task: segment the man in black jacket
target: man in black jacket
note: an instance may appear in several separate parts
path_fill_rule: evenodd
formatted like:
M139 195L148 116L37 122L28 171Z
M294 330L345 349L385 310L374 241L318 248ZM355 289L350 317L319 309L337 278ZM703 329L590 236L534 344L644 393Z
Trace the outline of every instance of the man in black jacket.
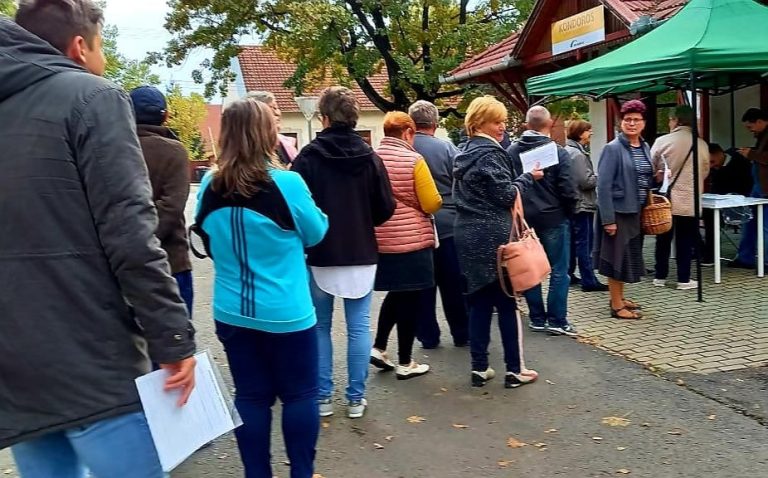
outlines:
M523 198L526 221L536 231L546 252L552 269L546 307L545 305L541 285L526 292L525 297L529 308L530 328L535 331L546 331L552 334L573 336L577 333L567 319L567 304L570 281L568 273L570 248L570 234L569 221L574 212L578 197L574 178L571 173L571 157L564 148L557 146L558 163L545 169L543 179L535 182ZM523 174L521 154L544 145L553 141L550 137L553 122L549 111L541 106L534 106L527 112L526 119L528 130L524 132L520 140L514 143L507 151L512 158L517 175Z
M15 22L0 17L0 170L0 331L0 449L11 446L21 476L84 476L86 467L96 476L138 476L160 478L163 474L133 380L150 370L150 358L170 372L165 389L180 389L179 403L186 401L194 385L194 334L165 256L154 235L157 221L146 170L136 135L130 100L118 87L99 77L104 71L105 62L101 46L102 11L93 0L22 0Z

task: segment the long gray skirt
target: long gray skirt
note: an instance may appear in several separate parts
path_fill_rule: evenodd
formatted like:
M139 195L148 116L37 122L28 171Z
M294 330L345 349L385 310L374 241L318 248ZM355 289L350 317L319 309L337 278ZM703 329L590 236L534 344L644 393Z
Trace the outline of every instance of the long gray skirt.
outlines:
M595 237L595 244L593 254L593 260L597 267L599 273L615 280L627 283L638 283L645 273L645 266L643 258L643 238L641 228L640 213L632 214L616 213L617 234L611 237L604 231L599 211L596 216Z

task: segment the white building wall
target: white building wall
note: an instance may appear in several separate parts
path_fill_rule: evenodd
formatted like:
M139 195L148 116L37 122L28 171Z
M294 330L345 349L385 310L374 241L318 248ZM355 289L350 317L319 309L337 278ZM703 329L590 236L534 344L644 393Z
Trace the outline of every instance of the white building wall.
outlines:
M739 147L753 146L755 139L746 129L741 122L742 115L749 107L760 107L760 87L757 85L734 92L735 108L734 112L735 126L735 145L731 145L731 130L730 125L731 117L730 94L712 97L710 101L710 112L711 116L710 129L710 137L712 142L719 143L725 150L732 146Z
M596 169L598 160L603 149L607 143L609 127L607 117L607 104L606 100L594 101L589 101L589 116L592 127L593 134L590 145L591 151L591 157Z

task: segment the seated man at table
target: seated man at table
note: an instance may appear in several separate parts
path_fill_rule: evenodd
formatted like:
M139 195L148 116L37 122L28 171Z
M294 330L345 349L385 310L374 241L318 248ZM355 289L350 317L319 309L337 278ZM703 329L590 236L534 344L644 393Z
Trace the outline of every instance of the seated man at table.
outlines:
M768 198L768 113L758 108L750 108L743 114L742 121L745 126L756 138L756 146L752 148L741 148L738 152L752 163L754 183L750 196L758 198ZM755 217L744 227L737 259L731 263L732 267L752 269L756 267L757 236L757 217L755 211ZM764 237L768 238L768 209L764 208L764 221L763 225ZM765 248L766 253L764 257L768 260L768 248ZM768 240L764 245L768 245Z
M710 173L705 183L705 192L713 194L735 194L749 197L753 187L752 166L747 159L739 154L727 155L719 144L712 142L709 146L710 158ZM703 263L709 265L714 263L714 211L710 209L704 209L703 214L705 229L705 245Z

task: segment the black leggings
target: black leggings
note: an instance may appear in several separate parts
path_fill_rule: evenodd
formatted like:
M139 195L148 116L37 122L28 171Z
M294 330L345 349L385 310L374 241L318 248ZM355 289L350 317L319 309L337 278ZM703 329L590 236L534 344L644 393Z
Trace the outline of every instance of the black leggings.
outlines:
M374 347L385 352L387 348L389 336L393 328L397 325L398 343L398 364L403 365L410 365L412 358L412 350L419 321L422 315L426 313L431 300L430 289L411 291L392 291L387 293L380 310Z

